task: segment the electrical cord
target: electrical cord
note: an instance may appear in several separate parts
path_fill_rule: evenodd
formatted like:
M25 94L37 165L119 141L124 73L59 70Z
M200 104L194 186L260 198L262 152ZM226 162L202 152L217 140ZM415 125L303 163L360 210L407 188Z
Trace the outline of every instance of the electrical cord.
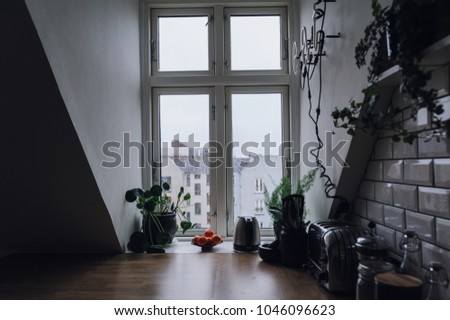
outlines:
M339 199L340 203L336 211L336 215L340 214L340 211L344 211L348 210L348 202L343 197L336 195L332 195L331 193L336 190L336 186L333 182L331 178L327 173L327 168L325 167L320 159L320 153L324 145L319 133L319 122L321 111L322 89L323 84L322 75L322 57L325 55L323 50L325 41L325 32L323 31L326 14L326 2L324 2L324 9L316 8L316 5L322 1L318 1L314 6L313 21L314 19L314 26L313 30L315 30L316 21L322 18L320 29L314 33L309 41L310 46L317 41L316 53L315 54L312 62L308 62L302 66L303 70L300 82L300 86L303 92L306 83L308 98L308 102L309 106L308 111L308 115L314 124L314 129L317 141L317 146L308 151L314 158L320 173L320 178L325 180L324 186L325 194L328 199ZM315 110L315 114L313 114L313 97L311 89L311 81L318 65L319 80L317 98L317 106Z

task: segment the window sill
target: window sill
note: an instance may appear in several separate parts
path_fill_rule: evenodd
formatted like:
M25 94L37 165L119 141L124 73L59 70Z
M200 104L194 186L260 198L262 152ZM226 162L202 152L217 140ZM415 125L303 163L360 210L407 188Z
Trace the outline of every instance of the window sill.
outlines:
M234 252L233 249L233 241L232 237L224 239L223 243L215 247L211 251L203 252L200 247L195 246L191 244L191 238L175 238L172 244L164 248L166 251L166 253L230 253ZM272 237L261 237L261 243L273 241L275 239Z

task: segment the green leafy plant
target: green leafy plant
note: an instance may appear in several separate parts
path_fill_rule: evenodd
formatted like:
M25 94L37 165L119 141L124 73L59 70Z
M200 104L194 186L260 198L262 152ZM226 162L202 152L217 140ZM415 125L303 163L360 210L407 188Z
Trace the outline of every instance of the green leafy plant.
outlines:
M153 185L149 190L144 190L140 188L136 188L128 190L125 195L126 202L135 202L137 207L144 218L151 219L156 226L159 232L156 241L159 244L167 244L170 240L170 235L164 228L160 221L159 217L169 214L174 213L180 218L180 225L183 233L196 226L186 219L186 212L181 209L184 202L190 200L191 196L190 193L185 193L184 187L181 186L174 202L172 199L167 193L170 189L170 185L166 182L161 185Z
M270 194L265 185L264 187L264 202L267 210L275 226L277 225L281 226L284 224L282 212L283 204L283 199L290 195L294 193L297 194L304 195L312 186L314 182L316 173L318 168L311 170L306 174L297 183L296 187L294 189L290 180L288 177L282 177L279 183ZM306 216L307 210L305 205L304 210L305 210L304 219Z
M364 96L361 102L351 99L350 106L339 109L336 107L332 113L335 126L346 129L348 134L355 135L357 129L376 131L380 129L389 130L392 134L392 140L411 143L423 133L427 132L429 138L442 136L447 128L449 122L443 122L440 117L443 112L443 106L436 103L437 93L435 89L425 89L426 84L431 77L431 72L423 70L420 65L422 51L428 36L426 27L430 25L432 17L428 14L431 1L405 0L395 0L391 6L383 8L376 0L372 0L372 10L373 20L365 29L365 34L355 48L355 54L356 64L358 68L366 67L366 57L370 54L370 60L368 66L368 85L362 92ZM386 42L386 34L390 35L393 59L400 69L400 80L399 91L405 102L405 106L396 106L391 101L386 110L381 112L376 107L379 96L377 82L380 74L386 67L385 58L383 49ZM405 122L411 119L415 122L419 109L426 109L431 116L431 127L419 130L408 130L405 126Z

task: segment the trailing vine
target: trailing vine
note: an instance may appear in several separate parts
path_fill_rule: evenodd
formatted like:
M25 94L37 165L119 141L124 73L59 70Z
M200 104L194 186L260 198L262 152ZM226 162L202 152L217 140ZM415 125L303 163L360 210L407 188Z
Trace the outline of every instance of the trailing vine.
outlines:
M432 17L430 5L433 1L405 0L397 0L389 7L382 7L377 0L372 0L372 15L374 19L365 29L365 34L355 48L355 54L356 64L358 68L366 67L366 58L370 51L370 59L368 67L368 86L362 90L363 96L362 101L358 102L352 99L350 105L341 109L335 108L332 113L335 126L346 129L348 134L355 135L357 129L377 131L381 129L388 130L392 133L392 140L411 143L422 134L426 133L428 138L443 136L448 123L441 120L440 116L443 112L443 106L436 103L437 90L424 88L431 77L431 72L423 70L420 64L421 59L420 55L429 36L424 26L430 26ZM376 107L379 96L377 85L379 76L386 67L385 54L386 35L389 35L393 59L400 69L400 80L399 91L406 104L401 106L394 105L391 100L385 111L380 112ZM431 117L431 126L423 129L412 131L405 128L405 122L411 119L416 121L419 110L426 108Z

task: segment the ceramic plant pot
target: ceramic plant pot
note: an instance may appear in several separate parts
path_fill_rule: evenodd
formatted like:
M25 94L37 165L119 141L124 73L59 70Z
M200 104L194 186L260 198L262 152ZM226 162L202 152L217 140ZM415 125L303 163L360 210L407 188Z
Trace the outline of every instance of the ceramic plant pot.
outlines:
M172 242L177 230L177 222L175 213L168 214L158 215L157 218L160 222L164 231L170 235L170 240L168 243ZM151 245L156 245L160 244L156 240L160 232L156 224L152 218L147 216L143 218L143 230L148 240Z

